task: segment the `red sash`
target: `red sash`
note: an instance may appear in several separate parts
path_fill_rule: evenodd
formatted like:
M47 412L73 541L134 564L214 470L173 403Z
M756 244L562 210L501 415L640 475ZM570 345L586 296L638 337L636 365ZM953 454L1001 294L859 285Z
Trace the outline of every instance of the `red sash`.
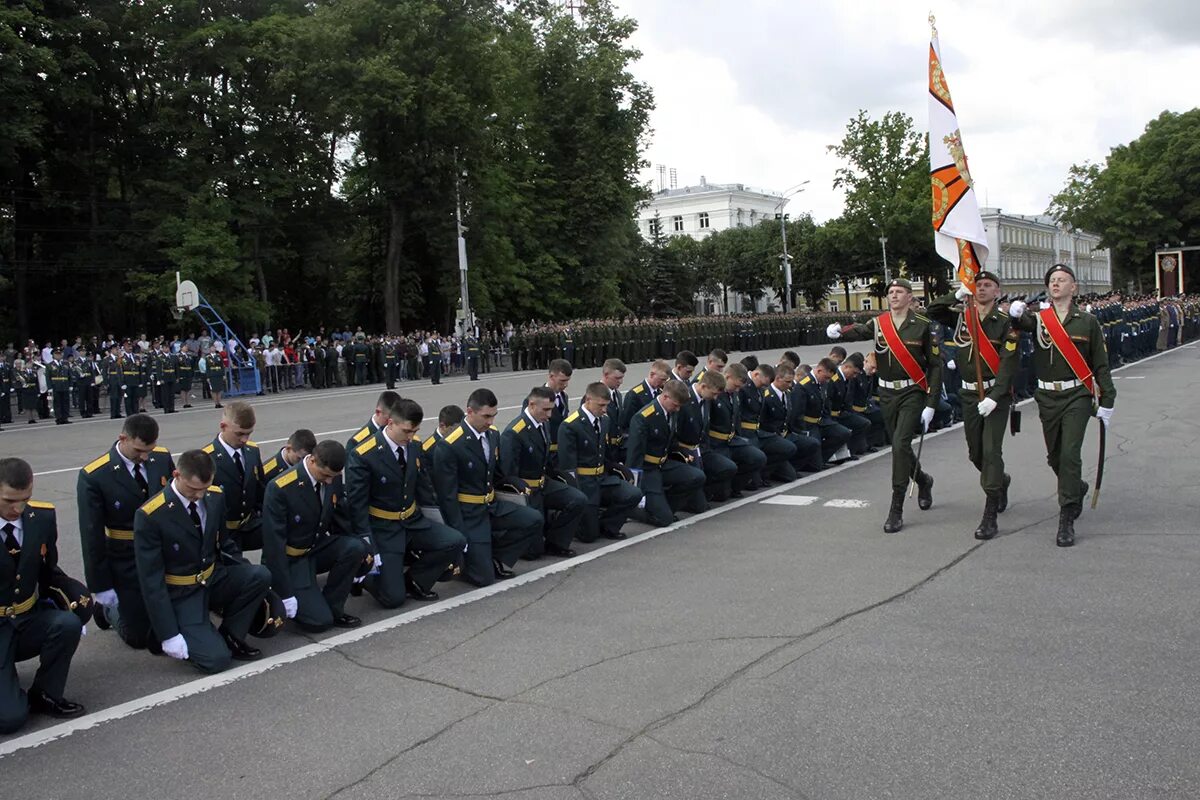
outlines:
M968 309L966 314L970 336L980 355L988 366L994 376L998 375L999 365L999 356L994 346L983 331L977 307Z
M1054 308L1050 307L1039 312L1039 316L1053 343L1066 360L1074 373L1090 392L1094 393L1094 383L1092 371L1081 353L1066 331L1058 317Z
M890 312L885 312L876 319L889 349L897 359L911 380L920 386L923 390L928 391L928 384L926 375L901 339L894 325Z

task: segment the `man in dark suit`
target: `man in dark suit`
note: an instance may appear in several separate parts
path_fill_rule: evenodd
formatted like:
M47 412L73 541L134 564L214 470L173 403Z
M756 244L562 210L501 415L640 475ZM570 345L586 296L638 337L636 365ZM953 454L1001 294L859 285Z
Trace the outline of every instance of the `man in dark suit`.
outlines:
M384 411L384 427L350 451L345 481L353 531L371 543L376 569L366 579L364 587L384 607L393 608L402 604L407 596L422 600L438 599L432 587L442 576L458 574L466 541L462 533L446 525L428 520L420 507L435 505L423 460L429 458L415 437L423 418L423 411L416 401L397 398ZM414 562L405 570L406 557Z
M286 614L307 631L320 632L332 627L353 628L361 625L361 620L343 610L356 572L369 554L369 545L352 532L346 512L347 505L342 477L346 456L345 448L337 441L325 440L268 483L263 506L263 564L270 569L273 589L282 599ZM324 588L317 584L317 575L329 573Z
M524 556L535 560L544 553L568 558L577 554L569 547L577 534L587 499L579 490L564 483L549 469L551 439L549 421L555 409L555 392L548 387L535 387L530 393L524 411L510 423L501 435L499 465L503 484L511 487L526 497L527 506L536 509L543 517L543 535Z
M32 501L33 473L29 463L17 458L0 459L0 597L0 734L12 734L24 725L31 710L60 718L84 714L84 707L63 697L71 662L82 632L82 621L73 612L38 604L39 598L49 598L54 587L65 575L58 566L56 513L53 504ZM27 694L21 688L16 669L16 662L40 657L40 664Z
M585 543L595 541L601 534L609 539L618 540L626 538L621 528L631 512L642 500L642 493L624 478L612 445L615 423L610 412L612 390L607 382L598 382L587 386L579 411L568 416L559 430L559 471L574 479L579 490L587 499L588 506L583 515L577 538Z
M212 458L202 450L190 450L181 455L172 482L135 512L134 539L138 577L154 633L164 654L179 660L188 660L202 672L215 673L230 667L232 660L247 661L259 658L262 652L245 642L252 620L270 589L271 575L266 567L226 561L219 552L225 514L222 490L213 484L215 470ZM208 614L216 610L223 618L220 629L215 628Z
M249 439L257 422L253 406L243 400L225 404L217 438L200 448L212 457L216 469L214 481L224 492L225 527L239 552L262 548L261 511L265 485L261 455L257 444Z
M134 414L125 418L118 440L108 451L82 468L77 479L77 502L82 551L86 581L96 603L95 619L101 630L113 626L128 645L138 649L155 645L138 580L134 551L134 514L141 505L167 485L176 467L167 448L156 446L160 427L155 419L145 414Z
M464 571L466 580L480 586L489 585L497 579L515 575L509 568L541 536L542 518L534 509L496 499L494 488L497 475L499 435L494 426L498 402L493 392L481 387L468 397L465 420L436 445L433 468L433 480L444 521L464 534L468 543Z

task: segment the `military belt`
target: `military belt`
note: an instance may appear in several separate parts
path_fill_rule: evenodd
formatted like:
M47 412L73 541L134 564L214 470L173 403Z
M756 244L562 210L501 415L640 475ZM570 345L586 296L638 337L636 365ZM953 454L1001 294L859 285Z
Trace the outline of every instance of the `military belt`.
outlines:
M579 467L575 470L578 475L585 476L599 476L604 474L604 466L597 466L595 467Z
M686 450L694 450L699 448L699 444L693 444L682 442L678 442L678 446Z
M299 548L288 545L284 547L286 555L292 557L302 557L308 554L312 549L312 547Z
M755 431L759 429L759 423L755 422L748 422L744 421L739 424L742 429Z
M164 577L167 585L172 586L181 586L205 585L207 581L212 575L215 569L215 564L208 566L206 569L196 574L188 575L179 575L167 573Z
M734 435L732 432L726 433L710 430L708 434L709 437L720 441L731 441Z
M522 478L523 482L530 488L542 488L545 483L545 476L540 478Z
M1077 380L1057 381L1050 382L1039 380L1037 382L1039 389L1051 391L1064 391L1076 388L1082 386L1082 382Z
M821 422L821 417L817 416L804 416L803 419L806 423L813 424L817 424Z
M457 500L462 503L475 504L489 504L495 500L495 491L489 491L488 495L478 495L461 493L457 494Z
M867 406L863 405L864 406L858 406L856 405L851 407L853 411L859 413L865 413L867 410Z
M116 529L105 527L105 536L110 539L122 541L134 541L134 532L131 530Z
M877 382L879 386L890 390L898 390L907 388L913 385L913 381L909 379L903 379L895 381L888 381L881 379Z
M38 594L36 589L31 596L22 602L8 606L0 606L0 617L5 618L11 618L26 613L32 609L38 600Z
M557 452L558 450L558 445L557 443L553 443L549 445L549 452Z
M402 511L391 511L375 507L369 507L368 512L370 516L381 519L395 521L405 520L413 516L419 508L415 502Z
M655 456L647 454L643 456L645 462L651 464L655 465L659 465L663 463L667 460L667 456Z
M239 520L231 520L226 522L227 529L232 530L237 530L245 526L251 521L252 515L249 514Z
M962 383L962 388L969 391L977 391L980 387L979 383L964 381ZM995 383L994 379L982 381L982 387L984 390L992 388Z

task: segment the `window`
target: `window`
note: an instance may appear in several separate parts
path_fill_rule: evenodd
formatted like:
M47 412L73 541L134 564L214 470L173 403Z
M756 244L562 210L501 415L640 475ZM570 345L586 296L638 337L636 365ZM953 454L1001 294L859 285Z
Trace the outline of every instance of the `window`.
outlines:
M709 228L710 221L709 220L709 216L707 212L701 212L698 216L698 227L701 229L705 229Z
M839 312L839 305L838 301L834 300L830 300L828 304L829 306L829 311L834 313Z
M673 230L676 232L680 232L684 230L684 224L682 216L672 216L673 226Z
M861 300L862 306L862 310L868 311L872 310L872 300L869 298L865 298Z

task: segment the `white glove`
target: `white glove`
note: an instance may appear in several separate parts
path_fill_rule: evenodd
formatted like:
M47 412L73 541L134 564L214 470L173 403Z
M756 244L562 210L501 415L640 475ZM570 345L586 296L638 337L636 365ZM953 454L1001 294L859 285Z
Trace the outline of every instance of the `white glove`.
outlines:
M1025 312L1027 307L1025 302L1019 300L1015 300L1010 304L1009 311L1009 316L1015 319L1022 316Z
M967 298L972 296L972 292L962 285L955 293L955 297L959 302L963 301Z
M184 660L188 659L189 655L186 642L181 633L176 635L162 642L162 648L164 653L172 658L180 660Z
M1106 427L1106 428L1110 426L1114 410L1113 408L1109 408L1099 407L1097 410L1096 415Z
M127 389L127 385L121 385L121 387L120 387L122 391L126 391Z
M1050 309L1051 305L1048 301L1042 301L1038 307L1042 310Z
M838 323L831 323L826 330L827 337L833 339L841 338L841 325Z
M991 398L988 397L978 402L977 408L980 416L987 417L997 406L997 402Z
M921 420L923 428L923 432L927 432L935 414L935 409L927 407L921 412Z
M298 609L298 602L294 596L292 597L281 599L284 606L286 617L290 619L295 617Z
M382 554L376 554L373 559L373 569L370 571L378 573L379 569L378 568L383 564Z
M956 363L952 358L946 362L946 367L951 370L956 370Z
M109 608L115 608L118 604L118 598L115 591L111 589L92 594L94 602Z
M646 505L646 498L643 494L636 508L644 510Z

